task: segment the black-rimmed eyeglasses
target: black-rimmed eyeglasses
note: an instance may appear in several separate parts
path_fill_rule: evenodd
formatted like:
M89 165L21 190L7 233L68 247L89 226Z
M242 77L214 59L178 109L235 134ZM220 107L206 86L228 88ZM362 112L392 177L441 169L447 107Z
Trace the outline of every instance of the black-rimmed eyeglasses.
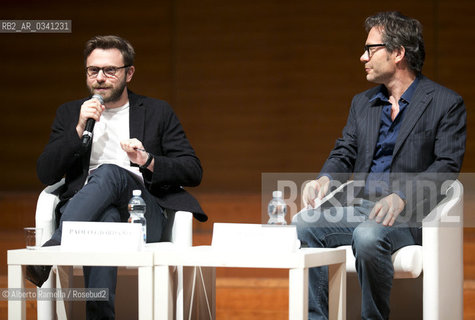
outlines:
M368 44L364 46L364 49L365 51L368 55L368 57L371 57L373 54L375 50L371 50L371 48L380 47L384 47L387 45L383 43L379 43L381 44Z
M108 77L114 77L119 69L130 67L130 65L125 65L121 67L120 67L111 66L101 67L92 66L86 67L86 72L89 77L93 78L97 77L100 71L102 70L105 76Z

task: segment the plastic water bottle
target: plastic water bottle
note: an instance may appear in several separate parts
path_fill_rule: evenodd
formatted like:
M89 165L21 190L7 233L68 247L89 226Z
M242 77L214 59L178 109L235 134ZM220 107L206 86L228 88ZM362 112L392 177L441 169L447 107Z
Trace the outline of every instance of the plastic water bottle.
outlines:
M144 215L146 211L146 204L141 195L141 190L133 190L133 196L130 200L128 204L128 211L130 215L128 221L130 223L140 223L142 226L142 231L144 245L146 242L146 219Z
M268 224L271 224L286 225L287 223L285 219L285 216L287 212L287 206L282 197L282 192L280 191L274 191L272 195L273 195L273 199L269 202L268 207L268 211L269 219Z

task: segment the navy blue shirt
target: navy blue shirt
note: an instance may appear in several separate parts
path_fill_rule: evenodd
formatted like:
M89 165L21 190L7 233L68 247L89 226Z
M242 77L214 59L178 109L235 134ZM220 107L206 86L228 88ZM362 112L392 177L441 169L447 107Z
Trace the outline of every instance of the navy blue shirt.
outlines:
M389 99L387 89L381 85L382 90L377 93L371 98L369 102L378 105L382 105L381 120L378 137L372 162L365 189L367 194L384 196L388 194L389 190L389 176L393 155L394 149L399 131L404 117L405 111L409 105L419 81L417 77L404 93L399 100L399 112L394 120L391 119L392 105ZM404 195L398 195L405 199Z

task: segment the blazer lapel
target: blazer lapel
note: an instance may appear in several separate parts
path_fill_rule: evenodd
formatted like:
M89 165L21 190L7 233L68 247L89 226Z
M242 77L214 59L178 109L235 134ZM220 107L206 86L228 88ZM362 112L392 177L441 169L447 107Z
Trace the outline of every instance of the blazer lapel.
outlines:
M423 77L421 79L419 84L410 103L407 108L397 139L395 147L393 153L393 158L394 158L409 135L417 122L420 118L424 111L427 107L432 99L433 88L429 86L429 82Z
M367 164L367 170L371 166L373 158L375 151L377 140L379 135L379 131L381 122L381 115L382 107L375 102L377 101L373 101L368 111L367 122L367 132L366 130L367 142L366 140L367 146L366 161L363 163Z
M140 97L136 95L130 91L128 92L129 96L130 109L129 114L129 126L130 138L135 138L143 142L144 142L143 137L144 137L145 109L142 104L142 101Z
M365 167L355 169L361 172L368 172L372 162L375 151L377 140L379 136L379 132L381 121L381 116L382 108L378 98L376 96L382 89L382 84L367 93L366 96L367 101L363 103L368 106L366 109L366 115L362 120L362 124L365 128L365 133L361 140L357 142L363 146L360 150L365 150L365 154L363 156L365 160L362 162Z

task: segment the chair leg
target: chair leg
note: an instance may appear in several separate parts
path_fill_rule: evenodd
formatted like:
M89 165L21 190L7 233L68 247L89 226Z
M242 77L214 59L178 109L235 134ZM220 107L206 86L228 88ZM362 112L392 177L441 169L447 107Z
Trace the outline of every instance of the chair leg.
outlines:
M176 285L176 302L175 304L176 320L181 320L185 319L184 316L185 312L184 295L184 267L182 266L177 266L176 269L177 282Z
M57 266L56 278L57 288L59 290L65 288L70 288L73 281L73 266ZM72 315L72 301L56 300L56 306L58 319L71 319Z
M37 320L51 320L55 319L56 314L55 309L55 302L52 300L38 300L37 303ZM51 289L56 288L56 271L52 270L48 279L41 288L44 289Z

